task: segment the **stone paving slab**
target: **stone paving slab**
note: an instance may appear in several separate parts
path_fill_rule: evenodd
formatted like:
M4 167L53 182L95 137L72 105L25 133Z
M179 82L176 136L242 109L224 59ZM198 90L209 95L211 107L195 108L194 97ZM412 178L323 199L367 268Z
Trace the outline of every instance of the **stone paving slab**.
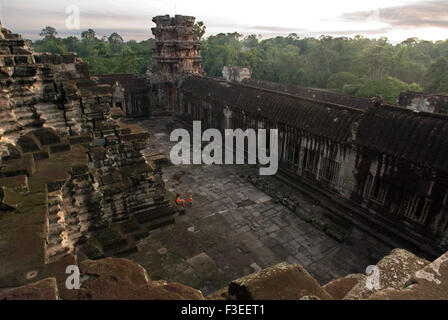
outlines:
M350 273L363 273L368 265L376 263L370 256L373 244L364 244L359 241L350 244L337 242L311 224L307 223L281 204L275 203L271 197L259 190L244 178L248 171L245 166L221 165L223 166L181 165L164 168L164 182L174 201L174 194L179 193L185 198L192 194L194 199L193 207L186 209L186 215L177 218L175 225L166 227L153 233L139 244L139 251L128 257L146 268L152 278L178 282L200 289L206 295L223 287L233 280L254 272L254 266L265 268L284 261L302 264L322 285L337 277L343 277ZM146 152L157 152L168 155L170 149L169 134L165 129L169 119L141 120L139 124L152 133ZM325 210L305 195L295 192L291 195L299 200L304 211ZM203 262L197 262L200 267L192 267L192 263L198 260ZM157 251L166 247L166 254L161 254Z

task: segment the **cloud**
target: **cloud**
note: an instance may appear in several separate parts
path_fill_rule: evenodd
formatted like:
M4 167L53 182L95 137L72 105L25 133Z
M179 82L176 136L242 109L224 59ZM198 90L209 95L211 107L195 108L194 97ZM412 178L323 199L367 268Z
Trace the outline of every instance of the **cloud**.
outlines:
M300 31L305 31L305 29L290 28L273 26L254 26L252 27L246 27L246 29L256 30L260 31L264 31L276 33L296 33Z
M433 0L431 1L419 2L412 4L405 5L386 8L381 8L375 11L361 11L343 14L342 19L352 22L362 22L376 17L380 20L389 24L390 26L400 28L448 28L448 0Z
M81 32L90 28L94 29L98 36L109 35L114 32L118 32L127 40L134 39L139 40L143 40L153 37L150 28L154 25L150 18L137 14L124 14L120 13L116 14L108 12L103 13L95 10L81 10L80 15L80 30L68 30L65 23L68 16L64 9L52 8L41 8L38 10L32 6L27 8L19 5L13 6L2 6L3 17L2 21L6 27L18 33L22 34L24 38L33 39L40 39L39 33L41 29L48 25L56 28L59 36L64 37L71 35L79 36Z
M373 8L371 3L367 5L363 1L345 0L337 4L322 0L314 0L306 6L297 4L298 2L278 0L275 4L267 0L258 0L261 4L255 7L248 2L238 11L229 13L229 5L219 4L220 10L211 9L210 1L202 0L193 0L182 6L177 1L177 8L184 14L194 15L207 26L206 36L220 33L237 32L244 35L253 34L261 34L263 38L267 38L295 33L302 37L317 37L323 34L334 36L353 36L358 34L375 37L387 36L394 41L401 41L407 37L416 36L423 39L436 40L448 38L448 0L428 0L424 1L410 0L377 0L373 5L377 5L379 9L372 11L366 11ZM57 0L0 0L0 15L6 27L31 39L40 39L39 31L47 25L55 26L60 36L79 35L80 31L93 28L99 36L108 35L114 30L127 39L142 40L151 38L152 16L174 12L168 8L173 7L176 0ZM65 25L67 16L65 12L66 6L71 3L78 5L81 11L81 30L68 30ZM241 0L229 0L229 3L235 3ZM267 13L273 18L265 19ZM270 24L263 24L268 20ZM295 10L300 7L301 11ZM289 17L294 14L294 18Z

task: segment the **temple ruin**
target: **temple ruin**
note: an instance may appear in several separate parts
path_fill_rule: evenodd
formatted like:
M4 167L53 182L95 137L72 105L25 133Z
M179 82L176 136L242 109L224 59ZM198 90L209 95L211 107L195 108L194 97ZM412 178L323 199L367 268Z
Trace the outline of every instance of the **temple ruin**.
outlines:
M427 99L437 102L437 107L411 109L411 103L404 102L408 94L403 93L397 106L373 99L367 99L342 95L326 91L245 78L241 82L205 77L194 69L188 75L184 74L185 69L167 68L163 60L156 59L155 64L166 78L173 79L165 88L159 88L158 95L165 100L165 108L187 123L196 120L201 120L203 128L217 128L221 130L233 128L278 128L280 133L280 156L282 176L306 186L343 207L347 220L358 220L396 238L418 252L428 254L434 257L445 251L447 243L447 206L446 159L447 149L445 101L442 96ZM153 30L157 38L169 20L172 25L175 20L157 16L154 20L158 25ZM164 59L184 57L183 49L163 51ZM158 106L149 104L147 114ZM224 117L224 110L230 110L230 118ZM171 38L167 38L166 43L171 45Z
M193 16L155 16L152 31L156 39L153 62L145 75L110 75L91 77L88 65L74 54L59 55L34 53L20 36L1 26L0 35L0 138L1 156L0 177L1 197L0 220L0 288L20 288L2 294L7 298L40 286L49 289L49 298L54 298L53 288L60 288L56 298L71 299L203 299L203 293L183 285L152 281L144 269L127 260L110 257L138 257L139 251L151 237L172 237L181 209L173 203L159 154L145 154L149 141L155 138L136 121L169 117L169 126L175 123L189 127L193 121L201 121L203 129L279 129L280 171L273 180L264 180L248 169L240 175L262 194L263 201L238 200L238 210L258 206L265 216L275 213L277 218L287 211L303 222L305 228L319 229L318 237L344 244L349 239L372 239L372 247L397 248L388 256L375 260L385 278L380 288L365 289L365 275L346 275L322 286L301 267L310 257L299 254L288 263L276 265L267 260L264 271L255 263L251 264L252 272L239 273L225 288L211 295L209 299L289 299L296 296L297 285L312 288L297 298L340 299L425 298L446 297L446 252L448 244L448 121L446 97L424 96L413 93L402 93L399 105L391 105L379 100L345 96L321 90L284 85L250 78L250 70L228 67L226 71L227 79L206 77L203 73L199 34ZM95 275L80 292L74 293L63 289L66 265L79 265L83 275ZM104 274L97 271L105 266L110 267L119 284L104 282L110 290L95 291L95 284ZM434 274L434 265L443 267L438 275L442 284L436 290L420 270ZM312 200L286 199L281 192L283 186L304 194ZM211 260L207 254L198 254L185 260L192 265L199 259ZM252 238L245 242L261 248L260 241ZM316 274L331 274L325 270L316 266ZM128 283L131 271L139 282ZM268 284L265 290L259 289L260 280ZM133 290L117 292L117 285ZM398 269L403 269L400 274L391 274ZM234 253L236 264L241 257ZM191 235L198 232L190 227Z

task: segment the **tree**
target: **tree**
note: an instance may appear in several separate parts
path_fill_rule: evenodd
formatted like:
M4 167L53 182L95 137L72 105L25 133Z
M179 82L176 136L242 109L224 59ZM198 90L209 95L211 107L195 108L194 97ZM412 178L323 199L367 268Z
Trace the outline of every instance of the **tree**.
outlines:
M314 45L310 50L309 54L307 56L313 76L313 81L316 87L325 88L327 80L331 73L329 66L329 62L330 60L328 56L328 52L326 51L324 46L320 45Z
M111 52L115 54L118 53L120 53L123 49L125 45L123 39L118 33L114 32L109 36L108 41L110 48Z
M370 96L380 95L389 97L389 101L394 101L394 95L384 94L384 87L374 81L392 78L406 84L416 83L429 92L446 92L448 68L448 40L433 42L410 38L399 44L391 44L386 38L374 39L357 36L353 38L322 36L318 38L300 38L296 33L264 40L254 35L244 37L238 33L223 33L205 38L205 27L202 21L195 24L202 39L201 55L204 61L204 71L211 76L221 76L223 66L230 65L249 66L252 70L253 78L317 88L330 88L346 94L362 94ZM152 59L152 43L156 40L152 39L139 42L135 41L125 42L121 36L115 32L108 37L97 37L94 30L90 29L83 32L81 41L74 37L58 38L56 30L47 26L41 33L44 39L33 41L32 46L38 52L64 53L70 51L78 52L78 56L90 62L94 74L127 73L144 73ZM365 87L368 82L374 87L367 92ZM389 80L384 83L393 84Z
M355 84L359 82L358 78L356 76L349 72L340 72L338 73L332 74L328 79L327 84L327 88L332 89L337 89L338 91L342 91L343 87L346 85L351 85Z
M105 64L105 60L103 56L102 58L99 53L98 49L91 49L93 50L89 52L89 54L86 58L86 60L89 64L91 73L94 75L99 75L106 74L108 73L108 69Z
M390 74L395 77L405 82L411 83L414 82L418 82L422 83L424 76L424 66L420 63L411 58L411 51L414 45L410 44L415 42L411 42L414 38L406 40L408 41L406 45L401 47L392 57L390 69Z
M418 38L414 37L407 39L401 43L402 46L413 47L417 45L420 41Z
M54 27L48 26L41 30L40 35L44 37L44 40L54 39L58 33Z
M355 95L360 88L361 86L361 84L347 84L343 86L341 92L345 95Z
M128 46L126 46L123 50L121 54L119 65L118 70L117 68L117 73L128 74L133 74L137 72L137 65L136 56L132 49Z
M62 39L62 42L66 48L67 52L78 52L79 48L80 42L78 38L74 36L70 36L67 38Z
M60 42L62 41L49 40L51 41L44 41L40 43L40 51L43 52L47 52L55 54L62 54L66 53L66 51L64 45Z
M246 37L243 42L244 46L245 47L249 49L255 48L257 47L259 42L257 36L253 34Z
M431 64L429 69L426 75L427 85L425 89L430 92L434 92L439 88L442 77L446 74L448 74L448 59L444 57L439 57L436 61Z
M385 39L381 39L380 45L375 45L367 49L363 55L364 58L363 61L367 67L368 71L369 78L372 80L379 80L386 76L389 65L390 67L390 62L391 58L388 45L384 43Z
M398 79L389 77L383 79L377 80L373 80L369 81L359 88L359 89L356 93L357 96L370 98L373 97L379 97L385 101L394 104L396 104L398 100L399 94L404 91L415 91L420 92L423 90L416 84L408 84Z
M439 85L436 91L437 93L441 93L448 94L448 73L440 77L439 84Z
M85 40L90 43L91 42L96 39L96 34L94 30L92 29L88 29L88 30L81 33L81 37L84 41Z

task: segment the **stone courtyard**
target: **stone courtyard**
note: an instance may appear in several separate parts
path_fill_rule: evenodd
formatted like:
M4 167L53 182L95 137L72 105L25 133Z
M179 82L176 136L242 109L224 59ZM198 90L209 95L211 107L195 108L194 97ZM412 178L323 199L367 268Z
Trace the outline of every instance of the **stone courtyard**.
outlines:
M225 286L232 280L284 261L303 266L322 284L351 273L363 273L368 265L374 264L378 261L373 253L377 248L377 244L362 241L362 235L356 239L356 232L352 233L352 241L347 240L342 243L333 239L313 225L299 218L296 214L261 191L246 180L249 167L232 165L183 165L179 166L167 165L163 171L163 176L170 199L174 200L176 193L180 193L183 198L193 195L194 205L186 210L186 214L177 217L175 224L152 232L149 237L139 243L139 251L127 257L145 267L148 271L152 279L162 279L181 283L202 290L205 295L213 292ZM163 155L169 156L170 147L176 143L170 141L167 126L170 122L169 118L148 119L137 123L152 133L145 153L159 158ZM302 210L326 211L304 194L294 191L294 197L300 199Z

